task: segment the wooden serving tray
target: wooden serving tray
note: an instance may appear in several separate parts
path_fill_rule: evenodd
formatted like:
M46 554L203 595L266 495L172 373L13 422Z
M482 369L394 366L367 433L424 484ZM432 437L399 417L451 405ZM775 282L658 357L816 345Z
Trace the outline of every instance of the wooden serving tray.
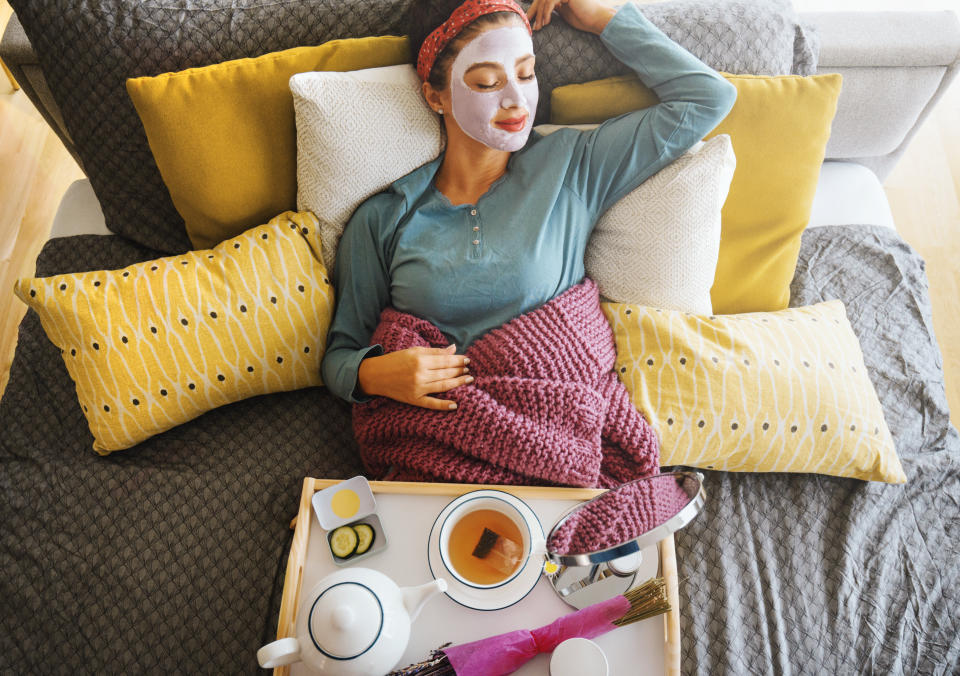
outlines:
M437 483L389 482L370 481L388 541L387 549L356 564L385 572L400 586L420 585L433 579L426 562L427 538L436 516L451 499L470 491L487 488L505 491L527 502L542 521L546 533L558 515L577 502L588 500L604 491L591 489ZM538 581L529 595L514 605L497 611L479 611L464 607L442 594L428 600L412 627L410 641L397 669L427 658L433 649L451 640L456 645L511 630L541 626L574 609L561 602L545 578ZM671 612L616 629L593 639L606 651L613 676L623 673L652 673L662 668L668 676L680 675L679 597L673 536L658 543L660 575L664 578L672 608ZM320 579L337 570L311 503L314 493L340 481L309 478L304 479L299 511L290 526L295 529L286 572L276 638L294 637L302 590L310 590ZM548 674L549 655L539 655L515 673L521 675ZM300 663L275 669L274 674L283 676L313 673Z

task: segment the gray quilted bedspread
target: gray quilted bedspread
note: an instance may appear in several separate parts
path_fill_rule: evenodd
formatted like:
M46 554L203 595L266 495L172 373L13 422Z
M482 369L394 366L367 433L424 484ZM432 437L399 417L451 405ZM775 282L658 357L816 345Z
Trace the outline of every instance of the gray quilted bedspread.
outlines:
M58 350L45 338L35 313L27 312L0 415L0 673L257 673L255 649L274 637L293 517L303 476L347 477L360 472L351 435L349 407L320 388L258 397L220 408L131 449L103 458L91 451L92 440ZM960 442L949 421L921 259L890 230L831 226L805 234L794 289L794 305L838 297L845 301L910 481L898 487L813 475L756 475L707 472L708 506L677 538L682 590L683 673L923 673L946 674L960 671ZM38 274L119 267L158 255L117 237L82 236L48 242L38 262Z
M882 227L833 226L806 232L791 293L793 307L837 298L844 302L909 481L901 486L816 475L746 474L704 471L708 499L703 512L677 536L684 673L866 674L955 674L960 672L960 441L950 421L944 390L941 355L934 336L923 260L893 232Z

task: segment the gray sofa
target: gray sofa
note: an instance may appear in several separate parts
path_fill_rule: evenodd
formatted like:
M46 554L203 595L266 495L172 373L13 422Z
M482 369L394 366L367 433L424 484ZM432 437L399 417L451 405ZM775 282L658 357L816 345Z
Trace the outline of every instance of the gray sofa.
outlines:
M910 481L901 487L812 475L752 475L704 471L710 498L703 514L678 536L684 673L957 673L960 662L960 439L948 419L939 349L934 338L922 261L898 236L881 185L960 68L960 22L953 12L808 13L800 16L820 40L818 71L843 73L843 89L792 291L793 306L840 297L845 303ZM99 458L63 362L32 311L24 318L6 392L0 406L0 673L240 673L256 671L255 649L275 638L283 578L302 477L346 478L363 471L354 451L349 406L320 388L257 397L223 407L121 453ZM104 7L78 1L63 9L52 2L11 2L24 21L13 16L0 44L0 56L89 177L68 189L37 265L37 275L120 267L175 251L183 240L106 226L118 196L96 195L93 185L103 185L103 162L86 147L96 120L79 120L76 113L89 97L59 60L74 59ZM312 34L272 43L269 21L252 53L241 54L230 40L199 58L185 47L177 68L339 37L388 33L402 2L304 0L261 11L278 15L308 6ZM132 24L149 24L159 4L147 2L141 15L110 25L117 42L103 48L135 55L142 45L124 40ZM616 72L604 71L566 74L564 83ZM131 138L121 146L145 148L145 138ZM70 130L84 130L84 144L75 143ZM580 53L594 45L570 42Z

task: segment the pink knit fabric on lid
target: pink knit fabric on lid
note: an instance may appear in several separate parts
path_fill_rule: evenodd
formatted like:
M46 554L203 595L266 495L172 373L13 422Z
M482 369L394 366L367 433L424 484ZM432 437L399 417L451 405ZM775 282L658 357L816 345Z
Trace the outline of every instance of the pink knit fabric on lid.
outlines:
M652 530L665 523L681 511L692 499L681 483L669 475L661 475L653 479L626 485L602 495L567 519L563 524L549 539L548 550L565 554L594 552L622 544Z
M587 486L611 486L658 472L658 440L652 428L634 406L613 369L616 354L612 331L600 308L597 284L588 278L548 302L485 334L466 350L474 382L434 396L458 402L455 411L435 411L380 397L353 407L354 430L367 471L372 477L400 480ZM386 307L371 340L389 352L419 345L443 348L449 342L431 322Z

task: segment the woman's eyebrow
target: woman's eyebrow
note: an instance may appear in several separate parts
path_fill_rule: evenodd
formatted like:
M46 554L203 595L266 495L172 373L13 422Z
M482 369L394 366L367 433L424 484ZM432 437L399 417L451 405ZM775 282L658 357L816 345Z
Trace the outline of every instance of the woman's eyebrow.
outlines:
M517 58L515 65L519 66L521 64L531 59L535 58L534 54L528 54Z
M502 69L503 65L498 62L478 62L473 64L466 70L464 74L468 74L474 70L481 68L498 68Z

